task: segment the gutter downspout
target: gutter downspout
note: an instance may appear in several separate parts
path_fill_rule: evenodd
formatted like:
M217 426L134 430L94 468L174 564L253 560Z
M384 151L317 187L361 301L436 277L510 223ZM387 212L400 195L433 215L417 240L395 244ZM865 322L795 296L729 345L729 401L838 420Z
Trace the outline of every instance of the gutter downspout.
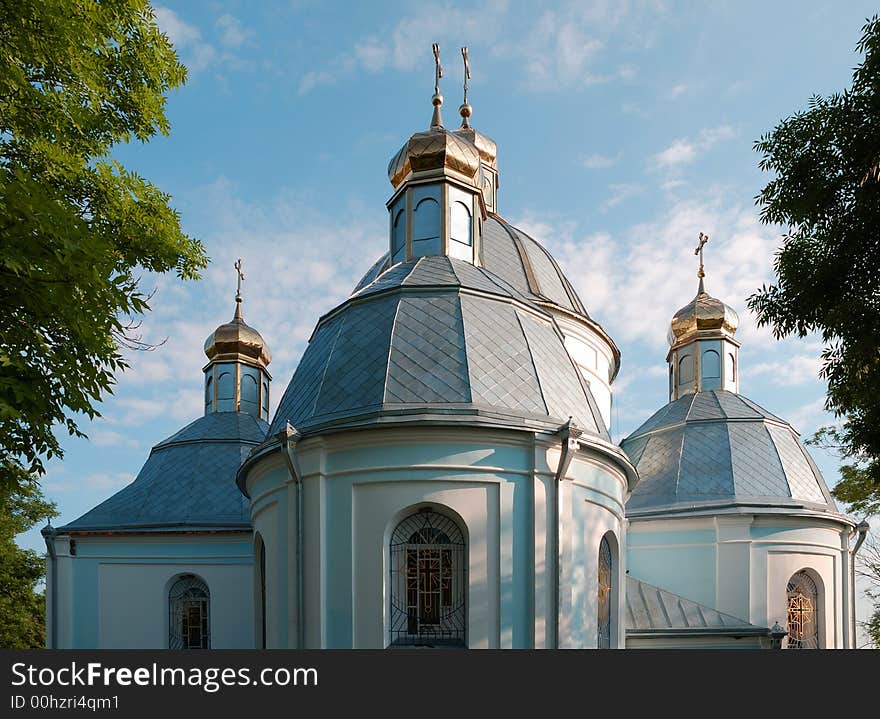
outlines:
M553 588L554 617L553 622L553 648L560 648L560 635L561 596L562 548L560 539L561 509L560 495L561 491L561 484L568 470L574 453L578 447L577 438L581 436L582 432L573 422L570 416L568 421L560 427L557 432L561 440L561 451L559 464L556 471L553 498L554 520L552 530L552 541L555 552L555 573Z
M56 532L55 528L49 523L41 531L47 547L47 552L50 560L47 575L51 574L49 593L51 605L51 612L47 612L47 617L49 620L49 627L47 648L53 649L57 648L57 558L54 543Z
M850 572L851 603L851 626L852 648L856 648L856 595L855 568L856 556L865 539L870 526L866 519L863 519L855 528L859 535L855 545L851 553Z
M296 538L296 590L297 612L297 648L303 649L305 645L304 629L305 619L303 598L304 592L303 539L304 535L303 524L303 492L301 476L295 452L297 440L301 437L300 433L287 422L285 428L280 431L277 436L280 442L283 456L287 465L288 471L295 486L296 520L297 525Z

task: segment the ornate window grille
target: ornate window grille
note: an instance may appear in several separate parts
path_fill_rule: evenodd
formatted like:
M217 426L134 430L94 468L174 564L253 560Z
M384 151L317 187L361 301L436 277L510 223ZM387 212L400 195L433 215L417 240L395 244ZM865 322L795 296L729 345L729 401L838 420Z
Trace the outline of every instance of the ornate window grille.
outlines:
M610 546L606 537L602 537L599 548L598 571L598 648L603 649L611 648L611 610L612 588L612 555Z
M787 648L792 649L819 649L817 616L818 598L818 591L815 581L805 572L801 571L792 576L787 585L787 611L788 637Z
M169 592L169 649L205 649L210 648L209 604L210 600L208 587L202 580L190 573L179 577L172 586Z
M404 519L393 532L390 544L390 611L391 643L395 645L463 645L466 640L465 598L466 594L466 543L459 527L450 518L430 510L422 510Z

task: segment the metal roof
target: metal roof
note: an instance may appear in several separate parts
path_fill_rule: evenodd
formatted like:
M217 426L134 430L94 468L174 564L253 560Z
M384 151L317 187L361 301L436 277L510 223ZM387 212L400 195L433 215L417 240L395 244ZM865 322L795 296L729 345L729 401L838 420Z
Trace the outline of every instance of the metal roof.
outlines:
M673 632L694 633L704 632L719 633L738 633L742 631L749 633L766 634L767 630L728 614L723 613L694 601L629 576L626 576L626 628L628 633L644 633L648 632L667 633Z
M628 517L665 511L684 511L722 504L751 504L781 507L797 507L834 512L838 511L820 473L790 425L741 395L719 390L712 390L685 396L664 406L620 444L638 470L640 480L627 504Z
M556 428L570 417L585 431L609 439L595 401L564 346L564 339L552 316L498 276L460 260L437 256L424 257L392 267L321 319L276 412L269 434L277 433L288 421L303 433L325 427L411 419L486 423L506 427Z
M551 303L589 319L585 307L555 260L537 241L497 216L492 215L483 223L480 248L482 268L491 281L500 281L509 289L536 301ZM355 295L374 282L388 267L389 257L387 253L379 259L361 279L353 291Z
M246 413L218 412L201 417L155 446L134 481L87 513L55 531L133 531L155 529L250 529L248 501L240 492L235 483L236 472L252 448L264 440L268 424Z

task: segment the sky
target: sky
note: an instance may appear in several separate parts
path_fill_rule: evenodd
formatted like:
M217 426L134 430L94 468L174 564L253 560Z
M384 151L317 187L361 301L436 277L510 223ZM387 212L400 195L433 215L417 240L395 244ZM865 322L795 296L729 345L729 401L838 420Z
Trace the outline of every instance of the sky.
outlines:
M388 161L411 134L430 125L434 70L431 42L440 43L445 123L455 127L462 93L461 45L470 47L472 125L498 143L499 214L543 243L558 260L589 311L621 347L622 367L613 387L612 437L618 442L667 402L666 361L668 320L697 292L695 245L700 231L711 236L705 250L706 288L740 313L740 392L792 424L805 438L835 418L825 411L817 337L777 339L747 311L746 297L773 279L773 258L783 230L761 224L754 198L772 177L760 171L753 143L785 117L806 107L812 94L829 94L849 86L862 24L878 10L872 2L604 2L383 2L168 0L154 6L158 22L188 69L188 82L167 97L170 136L115 148L114 157L170 194L185 231L203 242L212 262L198 283L143 273L141 286L156 293L142 327L143 339L162 346L131 356L131 367L100 407L102 418L81 424L89 439L63 439L64 459L49 461L43 488L62 513L55 525L71 521L133 480L154 445L202 414L203 342L216 326L231 319L234 309L236 257L244 258L244 319L261 332L272 350L273 412L320 316L346 298L361 275L387 248ZM811 450L830 487L838 481L838 459L820 450ZM37 529L19 537L22 545L44 550Z

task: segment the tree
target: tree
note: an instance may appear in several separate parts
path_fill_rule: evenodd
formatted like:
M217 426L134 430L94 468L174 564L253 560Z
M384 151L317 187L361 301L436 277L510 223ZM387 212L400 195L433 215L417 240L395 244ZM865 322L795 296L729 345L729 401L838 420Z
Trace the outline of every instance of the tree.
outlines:
M16 535L27 530L39 521L56 516L55 505L46 501L37 483L29 483L15 490L0 489L0 648L10 649L41 648L45 646L45 597L36 591L36 586L45 573L45 560L33 550L20 549L15 541Z
M754 144L761 156L760 169L777 173L756 198L762 222L784 226L782 245L775 258L776 284L763 287L747 300L760 325L771 325L776 338L819 332L824 344L821 375L827 382L826 409L843 418L840 427L824 429L817 441L831 440L850 463L843 468L842 479L832 493L858 511L876 511L880 506L880 233L880 20L876 15L864 25L856 50L865 57L853 72L852 87L829 97L813 96L807 109L788 117Z
M185 82L186 73L166 36L159 30L147 0L0 0L0 337L0 489L31 491L28 485L44 472L43 459L62 455L57 432L83 436L76 422L99 415L96 405L113 388L115 372L126 369L125 348L145 346L135 332L138 318L149 310L149 296L139 287L138 272L176 272L182 279L195 279L208 262L201 244L181 231L178 213L169 206L169 196L110 157L112 146L135 139L146 142L158 132L168 134L169 124L165 114L165 93Z

